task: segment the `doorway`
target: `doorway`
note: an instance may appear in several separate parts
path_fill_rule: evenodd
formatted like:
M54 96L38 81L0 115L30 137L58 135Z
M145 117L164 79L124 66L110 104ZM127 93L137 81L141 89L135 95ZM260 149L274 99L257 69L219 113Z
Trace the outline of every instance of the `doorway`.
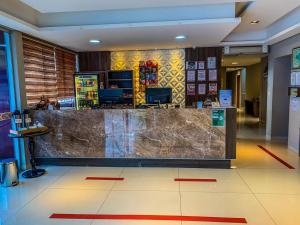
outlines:
M222 80L227 81L222 83L221 88L232 90L233 104L237 109L238 114L237 119L238 129L237 138L258 139L265 139L266 129L265 130L267 99L267 82L268 60L267 55L236 55L232 56L223 56L222 65Z

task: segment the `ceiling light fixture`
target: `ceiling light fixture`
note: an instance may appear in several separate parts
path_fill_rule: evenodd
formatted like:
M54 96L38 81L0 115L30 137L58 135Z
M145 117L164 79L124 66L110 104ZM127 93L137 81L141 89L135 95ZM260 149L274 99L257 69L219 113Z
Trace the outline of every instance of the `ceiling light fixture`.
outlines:
M252 22L251 20L251 24L255 25L253 24L257 24L261 21L257 20L253 20Z
M183 35L179 35L174 38L177 40L183 40L187 39L187 36Z
M89 40L89 43L93 44L97 44L101 43L101 41L96 39L93 39Z

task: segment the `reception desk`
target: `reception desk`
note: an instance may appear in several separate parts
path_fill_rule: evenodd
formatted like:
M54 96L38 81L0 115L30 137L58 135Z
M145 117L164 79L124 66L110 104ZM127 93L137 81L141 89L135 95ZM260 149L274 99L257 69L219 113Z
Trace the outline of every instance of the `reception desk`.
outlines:
M33 111L32 118L54 129L50 134L36 140L36 153L37 161L43 164L68 165L113 166L173 166L196 167L216 167L229 168L230 160L236 157L236 108L225 108L225 126L216 127L212 125L212 109L185 109L110 109L77 111L73 110L55 111Z

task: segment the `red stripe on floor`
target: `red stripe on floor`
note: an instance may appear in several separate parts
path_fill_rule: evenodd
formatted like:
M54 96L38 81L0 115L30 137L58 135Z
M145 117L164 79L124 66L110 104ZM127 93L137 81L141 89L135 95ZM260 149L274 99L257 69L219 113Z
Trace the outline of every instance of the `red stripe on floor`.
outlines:
M173 180L176 180L174 181L187 182L217 182L217 180L215 179L198 179L184 178L177 178Z
M282 159L277 156L273 153L264 147L260 145L258 145L258 147L268 154L275 159L284 165L288 168L291 169L295 169L293 166L286 162Z
M77 219L98 220L146 220L167 221L181 221L202 222L210 222L231 223L237 223L246 224L247 222L245 218L239 218L221 217L217 217L195 216L182 216L160 215L121 215L99 214L55 214L57 213L53 214L48 218L57 219Z
M89 180L110 180L119 181L123 181L124 179L125 178L111 177L87 177L84 179Z

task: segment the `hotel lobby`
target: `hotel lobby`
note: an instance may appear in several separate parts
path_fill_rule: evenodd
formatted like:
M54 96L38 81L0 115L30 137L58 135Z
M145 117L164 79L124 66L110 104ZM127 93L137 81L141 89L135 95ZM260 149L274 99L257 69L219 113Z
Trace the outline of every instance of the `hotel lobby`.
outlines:
M300 58L300 0L252 0L164 0L158 1L116 0L107 2L103 0L1 0L0 5L0 225L224 225L242 224L257 225L293 225L300 224Z

